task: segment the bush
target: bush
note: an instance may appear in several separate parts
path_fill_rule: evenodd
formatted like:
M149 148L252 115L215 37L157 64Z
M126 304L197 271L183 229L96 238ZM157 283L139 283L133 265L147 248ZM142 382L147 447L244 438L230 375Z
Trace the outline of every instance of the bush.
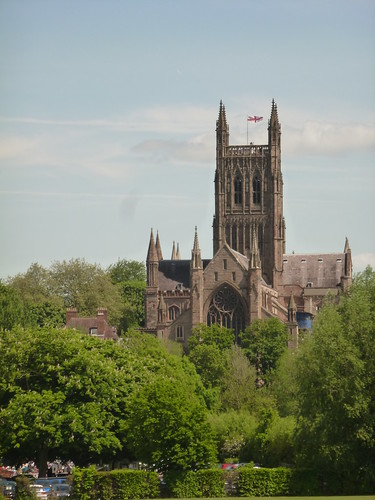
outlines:
M193 471L169 471L164 476L164 480L166 484L166 494L172 498L200 498L221 497L225 496L225 483L223 470L215 469L203 469L195 472Z
M257 469L246 467L240 470L238 484L238 496L281 496L289 494L289 487L292 474L292 470L287 468L265 469L267 468Z
M24 476L20 476L16 478L16 489L15 500L36 500L36 496L34 494L31 490L30 485L30 481L28 477Z
M94 467L84 469L75 468L73 474L73 490L72 497L78 500L96 500L99 498L102 500L111 500L114 498L123 500L128 499L137 499L156 498L160 496L160 484L156 472L133 470L125 469L106 472L97 472Z

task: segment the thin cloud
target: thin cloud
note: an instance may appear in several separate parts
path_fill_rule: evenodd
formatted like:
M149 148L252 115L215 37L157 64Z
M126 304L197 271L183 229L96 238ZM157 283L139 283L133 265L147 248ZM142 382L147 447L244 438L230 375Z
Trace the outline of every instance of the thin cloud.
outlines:
M161 140L147 140L141 142L132 148L133 152L139 155L155 158L158 161L186 163L205 163L212 166L215 159L214 143L211 137L202 135L185 141Z
M353 268L354 272L360 272L364 270L367 266L371 266L375 271L375 253L362 253L360 254L354 254L353 257Z
M0 116L0 123L9 124L20 124L33 126L91 128L111 129L120 131L151 132L160 132L173 134L178 133L189 133L199 130L207 130L212 128L212 118L216 113L213 109L190 106L185 107L181 106L177 107L159 107L140 109L131 112L125 116L117 118L102 119L98 118L85 120L79 119L75 120L71 119L46 119L35 117L10 117Z
M303 124L301 128L286 127L283 134L283 148L286 155L294 155L302 153L308 153L316 155L329 155L354 151L373 151L375 148L375 125L350 124L310 121Z

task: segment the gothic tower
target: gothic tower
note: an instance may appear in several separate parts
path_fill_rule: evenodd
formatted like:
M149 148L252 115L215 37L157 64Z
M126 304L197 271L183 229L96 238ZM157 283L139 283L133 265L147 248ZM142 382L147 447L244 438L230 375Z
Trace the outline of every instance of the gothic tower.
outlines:
M215 254L225 242L233 249L249 257L252 249L252 238L255 233L258 246L263 278L276 289L281 279L283 254L285 250L285 225L283 215L283 183L281 169L281 130L276 105L273 100L268 129L268 144L256 146L251 143L244 145L229 145L229 128L224 105L220 102L219 116L216 125L217 146L216 151L215 196L215 214L213 224L213 249Z

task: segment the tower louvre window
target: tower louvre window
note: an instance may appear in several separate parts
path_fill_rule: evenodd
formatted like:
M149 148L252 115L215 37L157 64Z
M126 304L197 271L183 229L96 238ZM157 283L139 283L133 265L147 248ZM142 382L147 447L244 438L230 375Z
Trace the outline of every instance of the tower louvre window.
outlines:
M261 182L258 176L255 176L253 180L253 203L256 204L260 204L261 202Z
M242 178L238 176L237 176L234 182L234 198L235 204L241 204L242 202Z

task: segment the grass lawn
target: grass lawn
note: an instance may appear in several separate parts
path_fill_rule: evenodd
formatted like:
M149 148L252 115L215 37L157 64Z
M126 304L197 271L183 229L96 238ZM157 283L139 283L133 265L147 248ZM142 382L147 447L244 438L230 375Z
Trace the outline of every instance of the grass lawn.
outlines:
M245 498L251 498L255 500L306 500L354 500L358 499L363 500L375 500L375 494L373 495L368 495L346 496L309 496L311 497L306 496L280 497L231 497L215 498L215 500L229 500L227 499L236 500L242 500ZM190 498L191 499L179 499L182 500L195 500ZM201 500L213 500L211 499L198 499ZM171 500L177 500L175 499L168 499ZM167 498L162 500L168 500Z

